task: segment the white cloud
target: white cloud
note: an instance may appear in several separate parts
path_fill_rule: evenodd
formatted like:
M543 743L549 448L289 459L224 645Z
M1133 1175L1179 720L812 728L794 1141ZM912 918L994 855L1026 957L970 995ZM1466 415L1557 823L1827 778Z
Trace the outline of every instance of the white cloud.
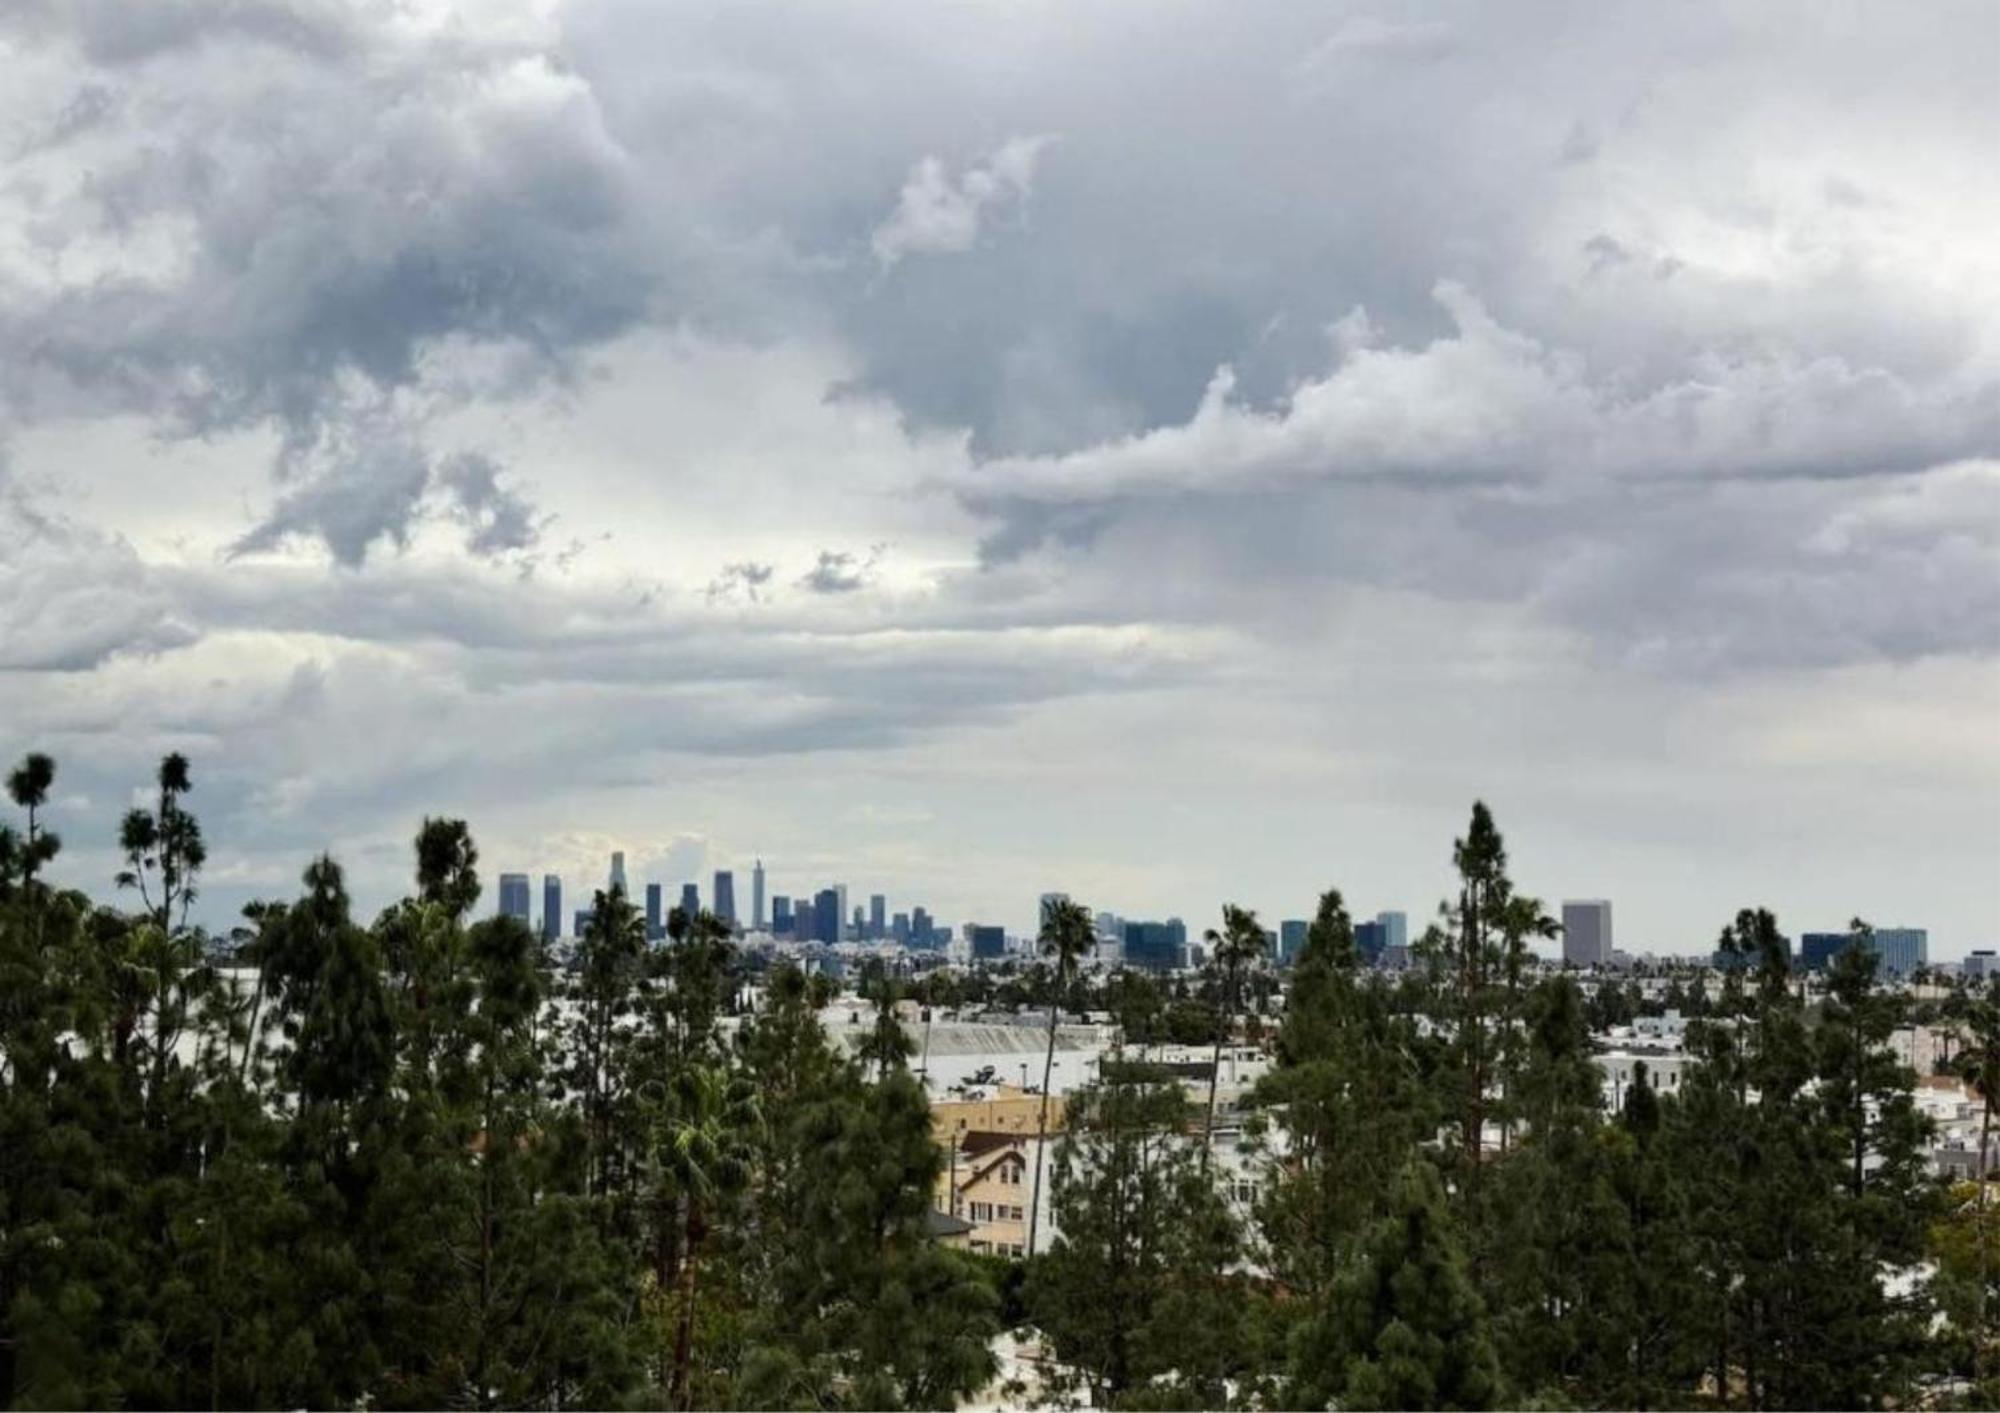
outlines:
M911 254L961 253L973 249L985 224L1024 205L1032 193L1037 162L1054 137L1045 135L1011 137L983 162L970 166L954 182L941 159L927 155L910 170L892 214L871 234L871 246L877 261L885 270Z

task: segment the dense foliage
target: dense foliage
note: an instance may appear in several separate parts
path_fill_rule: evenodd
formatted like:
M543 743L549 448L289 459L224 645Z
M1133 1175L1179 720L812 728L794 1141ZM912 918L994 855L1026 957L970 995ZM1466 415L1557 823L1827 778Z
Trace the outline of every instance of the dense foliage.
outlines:
M44 886L58 843L44 823L54 763L32 756L11 782L26 828L0 831L0 1406L758 1407L950 1407L992 1378L998 1301L977 1263L935 1246L925 1226L940 1165L923 1090L893 1057L869 1069L830 1045L813 1012L821 994L794 971L770 976L763 1010L726 1033L719 1023L736 996L728 931L711 916L673 917L673 945L653 948L623 894L599 894L572 964L559 967L518 921L469 917L480 892L475 845L460 821L426 820L416 842L416 891L366 925L354 919L338 864L314 860L296 900L251 906L231 956L187 925L205 855L185 759L162 763L155 804L126 818L121 837L135 912Z
M953 1407L993 1381L1001 1322L1032 1324L1057 1358L1044 1383L1100 1407L1901 1407L1994 1402L1995 1224L1980 1181L1949 1188L1926 1176L1926 1127L1889 1041L1909 1012L1860 948L1842 953L1820 997L1805 998L1770 913L1743 911L1720 940L1739 962L1718 991L1681 976L1666 994L1691 1017L1690 1064L1671 1093L1638 1079L1609 1113L1590 1033L1652 1005L1633 988L1536 974L1526 946L1556 930L1540 903L1514 889L1500 831L1482 805L1453 853L1458 885L1404 975L1365 968L1340 893L1323 896L1280 1007L1255 915L1227 908L1205 978L1088 977L1089 915L1065 903L1045 917L1042 962L1013 974L924 977L921 1003L1046 1006L1050 1071L1058 1016L1081 1006L1112 1012L1127 1043L1070 1102L1047 1174L1056 1231L1024 1269L947 1251L928 1234L942 1157L895 1009L900 983L877 970L861 980L873 1019L851 1056L817 1022L827 983L780 966L739 1016L741 960L718 919L674 913L658 946L622 893L598 893L575 951L558 959L515 920L476 919L478 849L462 821L423 822L411 894L366 924L354 917L338 863L313 860L296 899L252 904L232 939L210 939L188 923L206 859L189 762L172 756L120 829L122 908L47 885L54 762L30 755L8 781L19 824L0 828L0 1407ZM1965 997L1936 1011L1965 1037L1954 1064L1989 1102L2000 1087L2000 999ZM1231 1037L1268 1044L1276 1061L1241 1113L1219 1118L1214 1063ZM1169 1041L1209 1051L1207 1082L1190 1083L1148 1053ZM1263 1177L1249 1202L1224 1177L1224 1136Z

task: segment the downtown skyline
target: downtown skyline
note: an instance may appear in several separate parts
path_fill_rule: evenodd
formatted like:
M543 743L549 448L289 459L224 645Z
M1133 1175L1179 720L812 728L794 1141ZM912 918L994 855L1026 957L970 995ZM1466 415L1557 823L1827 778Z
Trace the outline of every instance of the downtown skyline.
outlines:
M1639 944L1698 950L1743 905L1769 905L1795 933L1863 916L1927 926L1941 956L2000 939L2000 262L1988 6L1840 12L1818 6L1286 5L1155 14L1152 7L800 7L784 20L596 0L296 6L157 6L135 31L114 6L24 5L0 12L10 179L0 186L0 721L64 761L62 880L96 887L116 870L116 822L160 754L188 754L220 857L201 916L226 927L247 899L292 895L308 859L331 850L366 903L397 897L423 816L467 818L492 866L585 876L612 847L676 880L765 859L1021 929L1041 891L1196 921L1231 899L1293 917L1325 886L1426 915L1475 797L1519 840L1516 876L1541 897L1609 897Z

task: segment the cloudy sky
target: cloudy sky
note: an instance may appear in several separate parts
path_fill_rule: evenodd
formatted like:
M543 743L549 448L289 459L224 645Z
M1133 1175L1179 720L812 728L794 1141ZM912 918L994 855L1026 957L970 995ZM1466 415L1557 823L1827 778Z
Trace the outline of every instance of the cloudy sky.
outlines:
M598 879L609 848L666 882L765 857L776 893L828 882L1023 928L1045 888L1130 914L1209 919L1224 897L1292 917L1333 884L1359 909L1433 907L1472 799L1492 803L1528 891L1614 899L1621 946L1693 951L1741 904L1770 904L1792 930L1871 920L1931 927L1934 956L2000 941L2000 41L1992 5L1046 3L679 5L603 0L13 0L0 19L0 746L56 753L67 879L104 885L116 819L162 750L188 752L211 845L209 921L293 886L310 852L334 849L369 906L402 886L422 813L468 816L488 866Z

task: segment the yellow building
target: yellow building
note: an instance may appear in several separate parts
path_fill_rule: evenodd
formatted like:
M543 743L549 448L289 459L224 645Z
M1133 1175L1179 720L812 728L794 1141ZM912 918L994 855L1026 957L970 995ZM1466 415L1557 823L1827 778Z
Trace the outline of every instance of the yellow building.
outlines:
M980 1097L942 1101L932 1104L933 1134L949 1159L941 1176L934 1209L971 1225L965 1230L939 1228L937 1235L942 1244L979 1253L1020 1257L1026 1251L1036 1135L1041 1119L1041 1094L1005 1084L994 1086ZM1049 1097L1047 1124L1050 1137L1063 1131L1064 1103L1061 1096ZM1047 1230L1038 1244L1046 1245Z
M968 1229L941 1238L948 1245L978 1253L1017 1257L1024 1256L1029 1235L1028 1209L1032 1198L1033 1137L974 1130L952 1152L953 1161L941 1178L950 1214L970 1224Z
M942 1145L948 1145L975 1131L1032 1136L1037 1132L1042 1100L1040 1093L1001 1083L992 1087L987 1097L933 1102L931 1108L935 1140ZM1063 1126L1064 1100L1059 1094L1049 1098L1048 1133L1061 1133Z

